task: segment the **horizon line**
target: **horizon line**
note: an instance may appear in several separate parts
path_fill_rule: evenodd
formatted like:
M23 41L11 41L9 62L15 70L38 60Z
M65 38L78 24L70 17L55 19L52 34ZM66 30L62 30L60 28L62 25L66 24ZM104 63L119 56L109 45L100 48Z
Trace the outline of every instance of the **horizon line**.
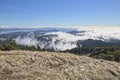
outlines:
M16 26L12 25L14 26L10 25L7 26L1 25L0 24L0 28L70 28L83 27L120 27L120 25L73 25L75 26L70 25L66 26L62 25L60 27L60 25L46 26L42 26L36 25L38 26L31 25L33 26L27 25L18 26L20 25Z

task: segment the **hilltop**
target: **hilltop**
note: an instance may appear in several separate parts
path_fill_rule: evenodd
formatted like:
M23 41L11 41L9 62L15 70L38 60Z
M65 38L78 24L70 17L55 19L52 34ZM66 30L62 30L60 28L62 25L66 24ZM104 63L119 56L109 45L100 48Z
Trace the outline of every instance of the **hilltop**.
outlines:
M64 53L46 52L28 51L0 51L0 79L3 80L35 80L33 79L38 80L120 80L120 63L98 59L94 59L89 57L84 56L80 56L68 53Z

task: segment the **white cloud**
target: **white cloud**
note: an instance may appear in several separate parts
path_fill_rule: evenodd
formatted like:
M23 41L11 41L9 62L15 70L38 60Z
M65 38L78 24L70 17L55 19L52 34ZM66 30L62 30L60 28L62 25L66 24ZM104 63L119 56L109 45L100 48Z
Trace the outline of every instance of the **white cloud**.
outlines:
M86 39L92 39L103 40L104 41L112 39L116 39L120 40L120 27L81 27L77 28L77 31L85 31L84 35L80 37L83 37L81 38L86 37ZM79 32L78 35L80 34Z
M33 46L37 47L38 43L39 43L35 38L26 36L26 37L21 38L19 35L15 40L17 43L17 44L24 45Z
M35 36L33 34L31 38L29 35L22 38L20 37L18 37L15 39L18 44L31 46L35 46L39 45L41 48L52 49L56 50L57 51L61 51L74 48L77 47L76 41L81 40L93 39L96 40L109 41L111 39L115 39L120 40L120 27L105 27L101 26L97 27L92 27L88 26L90 27L77 27L73 29L77 31L80 33L72 34L65 32L60 31L58 32L50 32L43 35L43 36L46 35L57 35L55 36L49 37L45 37L45 39L49 39L49 38L52 40L48 41L39 41L33 37Z

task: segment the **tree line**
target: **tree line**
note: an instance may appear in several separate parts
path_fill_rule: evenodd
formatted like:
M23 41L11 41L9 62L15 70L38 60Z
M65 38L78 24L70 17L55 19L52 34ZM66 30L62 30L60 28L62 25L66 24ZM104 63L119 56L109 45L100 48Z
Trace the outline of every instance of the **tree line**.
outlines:
M83 47L78 47L70 50L62 51L63 52L67 52L79 55L89 55L87 56L95 58L99 59L103 59L107 60L112 61L120 62L120 46L94 46L96 47L89 46L85 46ZM38 46L37 47L33 46L27 46L19 45L11 38L8 39L2 42L0 42L0 50L3 51L18 50L23 50L38 51L54 51L52 48L51 50L49 49L50 50L42 49Z
M38 45L37 47L33 46L29 46L19 45L15 42L16 41L11 38L8 39L2 42L0 42L0 50L3 51L17 50L24 50L37 51L44 51L44 49L41 49Z

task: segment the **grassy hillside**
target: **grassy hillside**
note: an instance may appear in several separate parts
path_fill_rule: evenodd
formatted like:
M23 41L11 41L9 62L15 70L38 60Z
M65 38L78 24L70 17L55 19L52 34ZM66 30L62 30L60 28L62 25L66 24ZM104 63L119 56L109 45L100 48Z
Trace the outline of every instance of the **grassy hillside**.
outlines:
M120 63L101 60L94 59L84 56L78 56L73 54L65 53L59 53L45 52L27 51L0 51L0 79L3 80L120 80Z

